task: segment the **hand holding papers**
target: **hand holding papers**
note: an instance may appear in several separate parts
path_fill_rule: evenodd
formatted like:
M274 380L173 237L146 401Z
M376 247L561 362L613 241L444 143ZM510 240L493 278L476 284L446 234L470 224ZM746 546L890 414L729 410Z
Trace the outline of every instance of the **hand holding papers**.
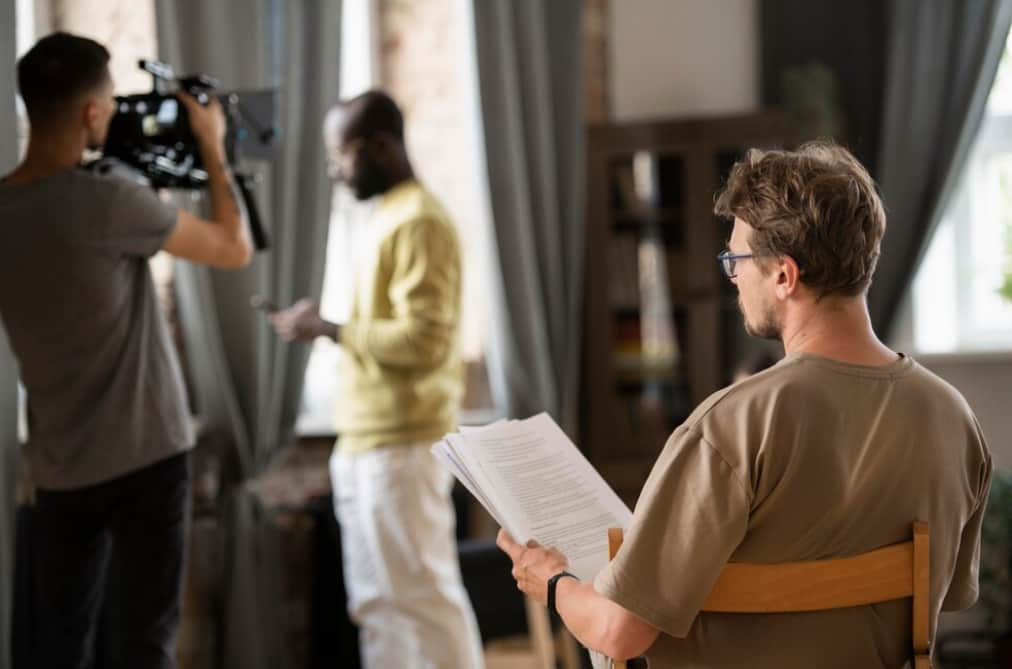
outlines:
M502 421L480 428L465 429L459 434L450 434L433 446L432 451L484 506L498 523L520 542L533 539L546 546L553 546L567 556L572 571L583 580L591 580L608 561L607 528L627 527L632 514L553 420L545 413L524 420Z

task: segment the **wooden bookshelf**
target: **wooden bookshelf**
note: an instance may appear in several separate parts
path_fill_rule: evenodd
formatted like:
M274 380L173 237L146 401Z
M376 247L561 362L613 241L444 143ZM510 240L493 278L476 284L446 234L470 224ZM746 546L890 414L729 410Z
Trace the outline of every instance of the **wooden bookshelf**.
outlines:
M590 127L588 141L588 190L582 415L580 441L591 461L624 499L633 504L670 432L689 415L695 405L730 380L731 368L752 346L741 327L733 288L722 275L715 259L725 245L730 228L712 215L713 199L732 165L748 147L780 147L786 135L783 117L776 111L746 115Z

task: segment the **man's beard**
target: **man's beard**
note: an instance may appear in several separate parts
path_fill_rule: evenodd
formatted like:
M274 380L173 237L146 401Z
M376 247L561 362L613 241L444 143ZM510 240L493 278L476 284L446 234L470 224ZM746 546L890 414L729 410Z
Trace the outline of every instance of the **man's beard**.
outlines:
M389 187L389 181L387 177L379 167L370 163L365 163L361 167L353 183L349 184L351 190L356 198L362 202L387 191Z
M778 320L773 305L765 305L759 321L755 324L750 323L739 295L738 303L739 309L742 315L745 331L751 336L772 340L780 340L782 330L781 325Z

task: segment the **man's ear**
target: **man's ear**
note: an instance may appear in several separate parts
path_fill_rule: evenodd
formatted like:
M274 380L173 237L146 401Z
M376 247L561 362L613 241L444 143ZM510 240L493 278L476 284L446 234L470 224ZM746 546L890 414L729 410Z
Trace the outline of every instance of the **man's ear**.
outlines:
M784 255L779 257L774 269L778 274L776 281L776 295L778 299L783 300L793 295L800 285L800 270L796 261L790 255Z
M95 98L89 97L85 102L82 108L82 119L85 125L89 129L93 129L97 126L100 116L100 110L98 102Z

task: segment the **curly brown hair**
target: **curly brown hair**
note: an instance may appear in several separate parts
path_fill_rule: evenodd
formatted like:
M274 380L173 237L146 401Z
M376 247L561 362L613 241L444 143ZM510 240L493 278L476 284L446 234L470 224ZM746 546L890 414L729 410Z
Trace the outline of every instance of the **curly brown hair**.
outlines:
M829 142L818 141L805 144L795 151L751 149L731 170L726 186L715 202L714 213L728 219L740 218L754 229L749 245L763 268L762 257L791 256L799 266L803 283L815 290L819 298L830 295L855 296L867 292L879 257L881 240L886 226L885 212L874 183L868 172L848 150Z

